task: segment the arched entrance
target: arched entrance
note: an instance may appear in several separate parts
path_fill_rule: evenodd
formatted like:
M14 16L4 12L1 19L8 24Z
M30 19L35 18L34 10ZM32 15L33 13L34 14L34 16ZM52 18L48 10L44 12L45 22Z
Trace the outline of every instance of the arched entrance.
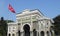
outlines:
M49 36L49 32L47 30L47 36Z
M8 35L11 36L11 34Z
M12 36L15 36L15 34L12 34Z
M41 36L44 36L44 31L41 31Z
M26 26L25 24L23 28L25 33L24 36L30 36L30 27L27 23Z
M18 36L20 36L20 29L18 32Z
M36 29L33 29L33 36L37 36L37 32Z

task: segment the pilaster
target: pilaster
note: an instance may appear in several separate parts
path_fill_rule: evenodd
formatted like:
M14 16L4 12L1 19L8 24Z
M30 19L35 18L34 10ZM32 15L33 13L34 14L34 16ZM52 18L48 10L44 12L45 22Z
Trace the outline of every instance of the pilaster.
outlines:
M24 32L21 32L21 36L24 36Z
M33 31L30 31L30 36L33 36Z
M47 36L46 30L44 33L45 36Z

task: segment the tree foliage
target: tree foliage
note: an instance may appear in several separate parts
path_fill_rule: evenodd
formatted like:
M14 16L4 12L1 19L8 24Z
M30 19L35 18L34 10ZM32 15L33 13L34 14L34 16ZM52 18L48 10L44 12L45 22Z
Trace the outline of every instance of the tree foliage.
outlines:
M0 24L0 36L7 36L7 30L8 26L7 28L7 23L12 22L14 21L9 20L5 20L3 19L5 18L1 17Z
M53 17L54 22L54 26L55 34L58 35L60 34L60 15L56 16L54 19Z

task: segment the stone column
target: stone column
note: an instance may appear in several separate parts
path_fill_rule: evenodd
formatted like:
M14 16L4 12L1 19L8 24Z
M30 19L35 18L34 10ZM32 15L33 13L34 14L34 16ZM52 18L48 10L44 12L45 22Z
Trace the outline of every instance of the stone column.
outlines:
M49 35L51 36L51 32L49 30Z
M30 31L30 36L33 36L33 31Z
M7 35L8 36L9 36L8 32Z
M12 36L12 32L11 35Z
M39 36L41 36L40 31L39 32Z
M39 32L38 31L38 36L39 36Z
M16 36L18 36L18 32L17 31Z
M40 29L41 31L41 26L40 28L41 25L39 20L38 22L39 26L39 36L41 36Z
M37 32L37 36L38 36L38 30Z
M24 32L21 32L21 36L24 36Z
M17 36L16 32L15 35L16 36Z
M50 30L51 36L55 36L54 30Z
M33 25L32 16L30 16L31 18L31 23L30 32L30 36L33 36Z
M47 36L47 34L48 33L44 32L44 35Z

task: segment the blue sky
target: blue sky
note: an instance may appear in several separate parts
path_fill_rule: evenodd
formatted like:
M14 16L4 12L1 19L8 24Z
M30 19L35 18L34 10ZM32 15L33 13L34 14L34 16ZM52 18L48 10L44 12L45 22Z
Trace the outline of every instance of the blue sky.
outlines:
M54 18L56 16L60 14L60 0L0 0L0 17L5 17L3 18L11 20L16 21L16 14L13 13L9 11L8 6L10 3L15 10L17 14L18 13L19 13L25 9L29 9L33 10L34 9L38 9L46 16L50 18Z

